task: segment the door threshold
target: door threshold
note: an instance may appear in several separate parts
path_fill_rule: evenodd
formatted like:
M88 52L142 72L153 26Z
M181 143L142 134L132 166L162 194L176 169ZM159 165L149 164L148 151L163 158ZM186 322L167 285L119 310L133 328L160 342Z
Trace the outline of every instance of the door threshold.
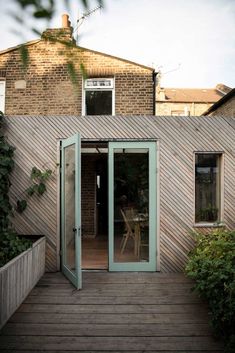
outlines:
M108 269L82 269L82 272L108 272Z

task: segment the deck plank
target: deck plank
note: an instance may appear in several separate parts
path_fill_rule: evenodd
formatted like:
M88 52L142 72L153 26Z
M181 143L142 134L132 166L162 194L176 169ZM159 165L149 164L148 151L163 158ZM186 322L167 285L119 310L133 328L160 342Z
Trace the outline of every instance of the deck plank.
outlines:
M183 346L185 350L207 350L212 352L220 346L218 342L214 341L211 337L151 337L118 337L114 336L110 337L72 337L66 337L56 336L56 338L51 336L43 336L43 340L41 336L3 336L1 339L1 349L17 349L22 346L26 349L36 349L40 350L53 349L58 351L67 349L72 350L83 350L97 350L97 347L102 347L103 351L111 350L117 348L121 351L126 350L132 351L139 350L153 350L157 348L159 350L180 350Z
M153 336L151 337L164 336L166 337L171 336L183 337L187 336L189 337L200 336L210 336L211 333L207 323L195 324L196 323L189 324L179 323L175 324L171 323L164 324L160 323L156 324L95 324L63 324L59 323L55 324L50 324L42 323L44 324L32 323L9 323L2 333L6 336L33 336L36 331L38 336L70 336L74 337L79 336L113 336L114 332L116 337L121 336L121 337L138 336Z
M208 325L209 315L206 305L191 290L193 283L182 274L136 273L121 273L88 272L84 274L84 288L78 292L61 273L51 273L45 275L4 327L1 332L0 339L0 352L26 353L41 352L53 353L57 352L66 353L70 352L90 353L99 352L114 353L133 352L138 353L145 352L152 353L156 352L173 353L204 353L209 352L218 353L222 351L222 343L215 340Z

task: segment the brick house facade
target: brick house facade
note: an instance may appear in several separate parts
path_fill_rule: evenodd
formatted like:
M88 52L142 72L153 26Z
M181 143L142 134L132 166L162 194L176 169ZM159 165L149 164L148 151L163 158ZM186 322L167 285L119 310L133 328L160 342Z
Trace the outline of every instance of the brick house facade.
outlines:
M115 83L115 115L124 114L139 114L143 115L148 114L153 114L154 85L153 83L154 69L112 56L101 53L88 49L76 46L73 40L71 28L64 28L60 29L50 29L44 32L40 40L33 41L25 44L28 50L29 58L28 68L23 67L21 57L20 46L8 49L0 53L0 81L5 83L5 114L10 115L83 115L82 103L83 97L83 77L81 68L81 64L88 78L113 78ZM76 85L72 84L71 77L68 71L68 62L73 61L76 74ZM53 36L57 36L61 41L53 41ZM64 43L74 43L72 47Z

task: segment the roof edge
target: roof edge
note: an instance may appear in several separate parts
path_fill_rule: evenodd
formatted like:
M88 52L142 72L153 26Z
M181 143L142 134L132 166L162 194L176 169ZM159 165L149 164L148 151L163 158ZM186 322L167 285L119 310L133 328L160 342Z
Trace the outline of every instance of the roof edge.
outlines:
M18 50L20 47L25 46L30 46L34 44L36 44L42 40L43 39L38 39L30 41L29 41L25 43L20 44L16 46L5 49L1 51L0 50L0 55L2 55L9 52L16 50Z
M136 65L149 70L151 71L155 71L155 69L151 67L135 62L130 60L119 57L109 54L102 52L97 51L95 50L80 46L77 46L77 48L84 50L85 50L98 54L113 58L132 64Z
M106 56L112 58L129 63L146 69L151 71L152 72L156 71L155 70L154 68L138 63L130 60L119 57L109 54L101 52L81 46L76 45L73 47L79 49L83 50L86 50L97 54ZM5 49L1 51L0 50L0 55L1 55L17 50L24 45L25 46L30 46L39 43L39 42L45 40L42 38L34 40L24 43L20 44L16 46Z
M233 88L230 92L225 95L219 100L216 102L208 109L201 115L204 116L205 116L216 110L216 109L226 102L231 98L234 96L235 96L235 88Z

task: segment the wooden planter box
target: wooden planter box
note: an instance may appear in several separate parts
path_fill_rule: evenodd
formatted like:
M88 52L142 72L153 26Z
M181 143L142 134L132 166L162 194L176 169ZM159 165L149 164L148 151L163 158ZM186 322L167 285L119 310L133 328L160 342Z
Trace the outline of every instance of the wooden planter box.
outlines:
M4 266L0 268L0 328L2 327L21 304L33 288L44 273L45 271L45 236L33 243L32 247L27 250L10 261Z

